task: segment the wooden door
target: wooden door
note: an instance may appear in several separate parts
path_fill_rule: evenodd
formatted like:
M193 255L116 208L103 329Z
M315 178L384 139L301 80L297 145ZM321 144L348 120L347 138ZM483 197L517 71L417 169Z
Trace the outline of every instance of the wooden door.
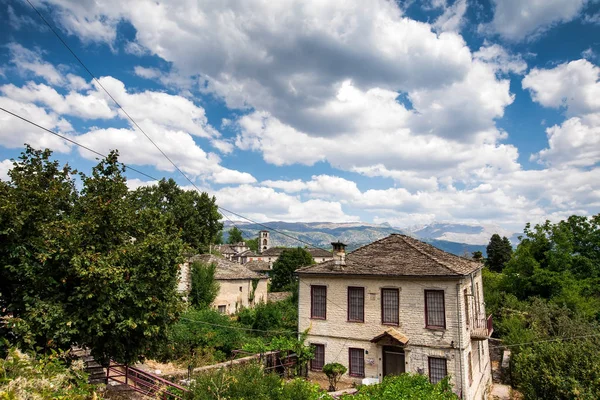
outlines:
M405 355L404 351L401 347L383 346L383 376L393 375L397 375L401 374L405 372Z

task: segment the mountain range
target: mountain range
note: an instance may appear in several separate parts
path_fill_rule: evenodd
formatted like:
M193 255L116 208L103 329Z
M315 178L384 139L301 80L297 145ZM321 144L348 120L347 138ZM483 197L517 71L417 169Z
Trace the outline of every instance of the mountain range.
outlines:
M238 221L225 221L224 240L227 240L227 231L235 225L243 232L243 237L249 239L257 237L259 231L265 229L271 232L271 246L281 246L285 247L308 246L319 247L327 249L331 248L331 242L340 241L348 245L349 251L370 243L394 233L399 233L409 235L429 243L445 251L461 256L468 255L475 251L480 251L485 255L485 249L492 234L497 233L503 236L507 236L515 245L518 235L494 225L479 225L444 223L434 223L426 225L403 228L392 227L388 224L378 224L358 222L346 223L316 222L307 223L303 222L290 222L272 221L261 224Z

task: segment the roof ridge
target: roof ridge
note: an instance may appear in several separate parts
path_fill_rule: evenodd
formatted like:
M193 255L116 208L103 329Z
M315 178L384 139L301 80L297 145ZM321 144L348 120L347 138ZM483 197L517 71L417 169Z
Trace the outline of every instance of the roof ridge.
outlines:
M405 239L406 235L397 235L401 237L404 242L417 251L427 257L431 259L437 263L441 266L454 273L458 273L456 271L445 264L432 255L427 253Z
M347 254L348 255L352 254L362 249L370 246L374 244L382 241L389 238L393 235L398 235L400 234L393 233L392 234L379 239L370 243L364 245L352 251Z

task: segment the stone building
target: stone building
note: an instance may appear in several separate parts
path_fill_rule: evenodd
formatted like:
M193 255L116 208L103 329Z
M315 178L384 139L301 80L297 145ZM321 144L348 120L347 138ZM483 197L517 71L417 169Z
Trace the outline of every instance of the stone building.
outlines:
M314 248L308 247L304 249L310 253L316 263L320 263L328 261L333 260L333 256L332 252L319 248ZM273 264L279 257L283 251L290 248L278 247L274 247L264 251L259 255L255 258L262 258L262 261L266 261L272 266Z
M259 302L267 302L267 288L268 276L253 271L240 264L228 260L222 257L208 254L196 255L188 259L180 268L181 274L180 282L178 287L180 291L185 291L189 292L191 283L190 278L190 267L193 262L197 261L207 264L211 264L216 264L215 279L219 284L219 292L212 305L216 309L222 313L233 314L242 307L252 307Z
M359 381L375 382L387 375L407 372L427 374L432 382L437 382L448 375L456 393L464 399L485 399L491 382L491 370L488 341L491 331L491 318L486 318L482 288L481 263L453 255L408 236L394 234L346 254L343 243L333 243L335 259L299 269L299 331L309 330L308 342L315 347L315 358L311 364L311 374L318 374L325 363L338 362L346 366L350 377Z

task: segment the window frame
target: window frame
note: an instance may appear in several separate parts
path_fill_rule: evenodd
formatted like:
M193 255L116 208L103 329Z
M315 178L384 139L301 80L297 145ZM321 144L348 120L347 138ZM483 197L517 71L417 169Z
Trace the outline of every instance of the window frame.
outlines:
M227 312L227 305L218 305L217 307L217 311L221 314L226 314Z
M348 353L349 357L349 361L348 366L349 364L348 372L349 376L363 378L365 377L365 349L359 348L349 348L349 352ZM358 351L362 352L362 373L358 373L354 371L353 371L356 366L353 365L352 358L352 352L354 351Z
M347 291L347 322L358 323L364 323L365 317L365 289L364 287L352 286L348 286ZM351 319L350 317L351 309L350 296L351 290L358 290L362 291L362 319Z
M399 326L399 311L400 307L399 298L399 288L381 288L380 292L381 300L381 325ZM397 302L397 306L395 315L397 320L397 322L386 322L384 316L385 316L384 309L384 291L388 291L392 292L392 291L396 293Z
M448 376L447 359L442 357L428 357L428 371L429 379L430 383L435 384L439 383L443 379ZM444 364L445 375L440 379L435 382L434 381L432 374L432 370L431 363L432 365L432 360L443 360Z
M311 343L311 346L315 347L314 355L315 353L315 358L313 358L310 362L310 369L313 371L322 371L323 367L325 364L325 344L315 343ZM316 348L321 348L322 350L322 362L319 368L318 364L316 367L313 362L316 360L317 353Z
M311 285L311 319L322 320L326 320L327 318L327 286L325 285ZM317 288L323 288L325 292L324 309L324 311L323 316L315 316L314 297L314 289Z
M445 291L440 289L425 289L424 292L425 314L425 326L427 329L440 330L445 330L447 324L446 320L445 305ZM428 296L427 296L429 292L434 293L441 293L442 297L443 325L429 325L429 313Z

